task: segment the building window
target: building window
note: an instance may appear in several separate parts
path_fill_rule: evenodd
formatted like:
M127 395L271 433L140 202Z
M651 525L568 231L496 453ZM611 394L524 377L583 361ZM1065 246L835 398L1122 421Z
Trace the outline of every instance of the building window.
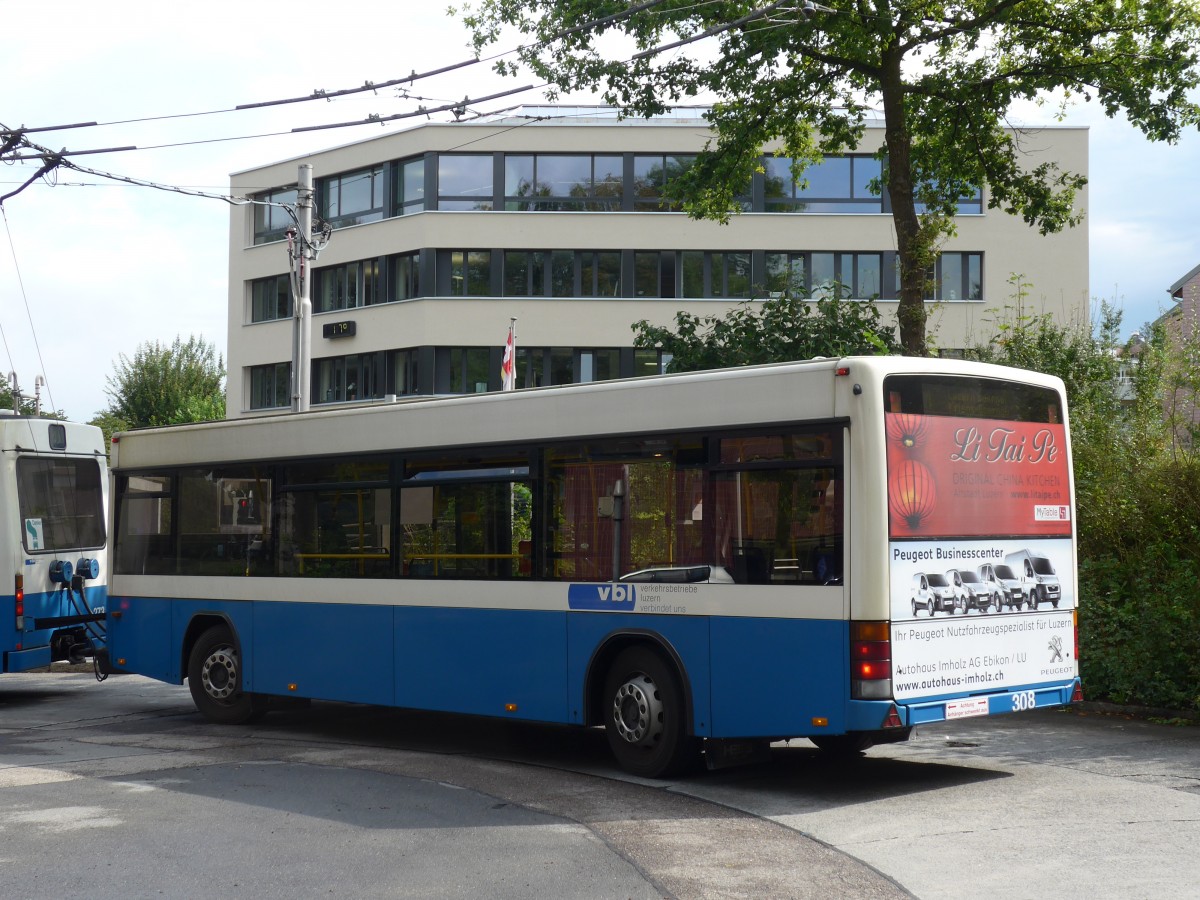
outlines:
M634 376L646 376L664 374L667 370L673 357L672 354L655 349L635 348L634 353Z
M510 211L547 210L566 211L607 211L621 209L623 186L623 158L619 155L506 154L504 158L505 184L505 209Z
M621 253L617 251L582 251L578 254L580 269L580 297L621 297Z
M620 351L616 349L579 350L579 383L586 383L614 379L620 377Z
M468 154L441 154L438 158L438 210L492 210L494 197L493 186L494 163L492 155Z
M314 403L350 402L358 400L382 398L386 392L385 351L366 354L357 354L318 360L314 363L317 386Z
M982 200L982 192L979 187L974 187L969 194L964 195L958 199L957 210L958 214L967 214L982 215L983 211Z
M982 191L977 187L969 188L969 193L964 194L959 197L956 206L956 214L962 215L967 214L981 215L983 211L982 204ZM926 204L917 201L915 207L917 214L924 214L926 210Z
M545 361L545 356L547 352L545 348L530 348L518 346L516 358L515 381L515 387L519 389L526 388L540 387L546 384Z
M425 207L425 161L423 157L412 159L396 162L394 207L397 217L423 211Z
M764 287L770 296L775 297L787 296L799 298L807 297L807 265L804 253L775 253L767 252L765 256L765 278Z
M682 207L664 200L665 187L673 179L679 176L694 164L696 157L692 155L639 155L634 156L633 164L634 170L633 192L634 196L634 209L638 211L679 211Z
M489 296L493 294L491 283L491 252L487 250L439 250L437 254L437 270L438 292L443 295L454 296Z
M680 255L680 296L686 298L717 298L748 299L751 295L751 256L749 252L723 252L683 251Z
M318 200L319 215L335 227L343 227L381 220L385 216L384 165L379 165L370 168L342 174L321 180L318 185Z
M326 312L349 309L385 302L386 298L383 285L381 260L372 259L316 270L314 274L315 284L315 312Z
M982 253L970 253L947 252L941 254L938 259L937 288L936 299L940 301L982 300Z
M435 391L439 394L452 394L483 393L489 390L491 352L489 348L440 347L436 351Z
M834 296L836 286L840 284L842 298L870 299L881 297L882 253L783 252L768 252L765 256L765 289L772 296L788 295L793 297L809 299L821 299Z
M518 348L516 367L516 388L536 387L571 384L575 382L575 354L572 348Z
M634 255L634 296L649 298L656 297L671 298L676 296L675 271L675 253L670 251L636 251Z
M570 297L576 295L576 253L568 250L547 251L505 251L503 284L505 296L541 296Z
M765 157L764 162L764 180L765 212L849 213L881 213L883 209L882 196L871 193L870 184L881 177L881 162L873 156L826 156L822 163L806 166L800 183L793 178L791 157Z
M925 301L936 301L949 302L982 300L982 252L947 252L939 255L929 279L925 297ZM895 268L895 285L896 295L898 297L901 285L898 259Z
M249 370L251 387L250 409L269 409L289 406L291 401L290 376L291 368L290 362L286 362L253 367Z
M419 253L413 252L392 257L390 261L391 269L391 299L398 301L411 299L421 296L420 289L420 276Z
M292 313L290 279L286 274L253 281L251 285L252 301L251 322L271 321L290 317Z
M297 202L297 189L293 186L257 195L252 199L263 202L254 204L254 234L253 241L255 245L282 240L286 237L287 229L294 226L294 218L280 205L286 205L294 210Z
M419 352L413 349L395 351L393 358L394 384L392 392L399 396L420 394L419 369Z

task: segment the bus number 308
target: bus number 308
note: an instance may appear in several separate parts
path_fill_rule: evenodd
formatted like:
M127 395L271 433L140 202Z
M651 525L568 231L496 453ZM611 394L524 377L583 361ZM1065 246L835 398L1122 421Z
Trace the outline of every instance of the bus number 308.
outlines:
M1029 710L1036 707L1036 696L1034 691L1024 691L1012 694L1012 711L1020 711Z

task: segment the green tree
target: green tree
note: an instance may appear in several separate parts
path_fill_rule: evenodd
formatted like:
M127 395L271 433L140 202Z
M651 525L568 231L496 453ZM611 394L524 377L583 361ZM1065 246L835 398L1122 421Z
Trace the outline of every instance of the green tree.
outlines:
M870 302L847 302L837 298L844 292L836 286L831 295L812 302L789 296L739 304L722 317L695 315L686 311L676 312L674 329L641 320L633 325L635 347L659 349L673 356L668 370L678 372L804 359L820 356L869 355L893 353L899 351L892 331L881 324L878 309Z
M139 345L131 358L122 353L114 366L114 373L106 378L106 393L111 401L109 407L97 415L93 423L112 429L164 425L223 418L225 413L223 382L225 371L222 358L213 344L193 335L185 342L178 335L170 346L151 341Z
M1184 128L1200 123L1200 109L1186 95L1199 82L1200 10L1188 0L1140 0L1061 3L1054 0L852 0L809 5L807 15L799 2L661 0L630 5L604 0L481 0L463 12L477 51L504 39L511 26L527 38L514 59L502 56L495 68L513 75L522 63L558 91L601 90L605 100L632 116L649 116L701 94L718 98L708 117L716 133L707 150L670 188L693 216L726 220L737 208L737 194L761 166L762 147L776 140L797 176L824 156L858 148L868 113L881 108L885 126L882 185L891 199L901 277L899 316L901 344L912 355L926 352L924 301L929 268L943 239L951 232L958 199L986 183L989 206L1018 215L1047 234L1079 222L1075 199L1086 178L1048 163L1026 165L1019 135L1004 128L1014 102L1049 99L1059 104L1096 99L1110 117L1122 113L1151 139L1175 141ZM630 37L639 52L630 61L625 43L608 40L613 33Z

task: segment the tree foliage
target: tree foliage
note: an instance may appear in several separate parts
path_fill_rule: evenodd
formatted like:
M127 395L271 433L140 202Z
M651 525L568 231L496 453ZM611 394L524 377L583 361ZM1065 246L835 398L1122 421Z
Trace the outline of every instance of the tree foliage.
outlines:
M659 349L672 356L669 371L678 372L804 359L820 356L871 355L898 352L893 330L884 327L874 303L839 300L840 290L835 289L832 295L814 303L789 296L739 304L723 316L700 316L682 310L676 313L674 329L641 320L633 325L635 347Z
M900 335L907 352L925 352L925 280L940 243L952 230L957 199L985 183L989 206L1011 212L1047 234L1077 223L1076 196L1086 179L1048 162L1028 166L1022 150L1023 135L1006 129L1006 117L1016 101L1097 101L1110 117L1122 113L1152 140L1176 141L1183 129L1200 123L1200 110L1187 96L1199 81L1200 9L1186 0L1110 0L1064 3L1047 0L872 0L817 4L810 19L795 2L665 0L630 4L601 0L480 0L462 11L478 51L499 41L510 26L526 37L516 60L503 56L495 68L513 75L521 63L559 91L596 90L630 116L650 116L700 95L718 98L708 117L716 132L705 154L670 188L693 216L726 220L737 208L737 194L759 168L763 146L778 140L781 154L794 160L794 175L824 156L857 149L871 111L882 108L885 127L882 186L891 198L901 272ZM615 34L631 39L638 52L631 61L624 45L608 39Z
M156 426L223 418L225 413L223 382L225 371L222 358L213 344L193 335L186 342L177 336L169 347L156 341L140 344L131 358L122 353L114 365L114 373L106 378L106 393L110 400L109 407L97 416L93 423L112 430L135 427Z

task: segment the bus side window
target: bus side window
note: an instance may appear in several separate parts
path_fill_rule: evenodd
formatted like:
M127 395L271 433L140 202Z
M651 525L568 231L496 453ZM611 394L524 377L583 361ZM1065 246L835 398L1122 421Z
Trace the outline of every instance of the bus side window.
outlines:
M704 466L705 443L697 436L631 437L551 449L546 454L545 511L548 576L559 580L604 581L654 570L713 564L705 537ZM614 573L614 539L620 537Z
M714 530L716 562L728 568L735 582L746 584L798 583L811 584L840 584L843 548L840 479L834 468L788 468L784 467L717 472L714 481L716 503Z
M487 459L450 456L408 459L399 505L399 530L402 558L401 575L415 578L499 578L528 577L532 576L532 493L528 480L527 457L516 454Z
M176 574L176 562L172 539L174 511L171 493L173 480L171 476L145 475L129 475L121 478L119 486L118 529L119 538L115 543L117 551L114 561L114 571L119 574Z

